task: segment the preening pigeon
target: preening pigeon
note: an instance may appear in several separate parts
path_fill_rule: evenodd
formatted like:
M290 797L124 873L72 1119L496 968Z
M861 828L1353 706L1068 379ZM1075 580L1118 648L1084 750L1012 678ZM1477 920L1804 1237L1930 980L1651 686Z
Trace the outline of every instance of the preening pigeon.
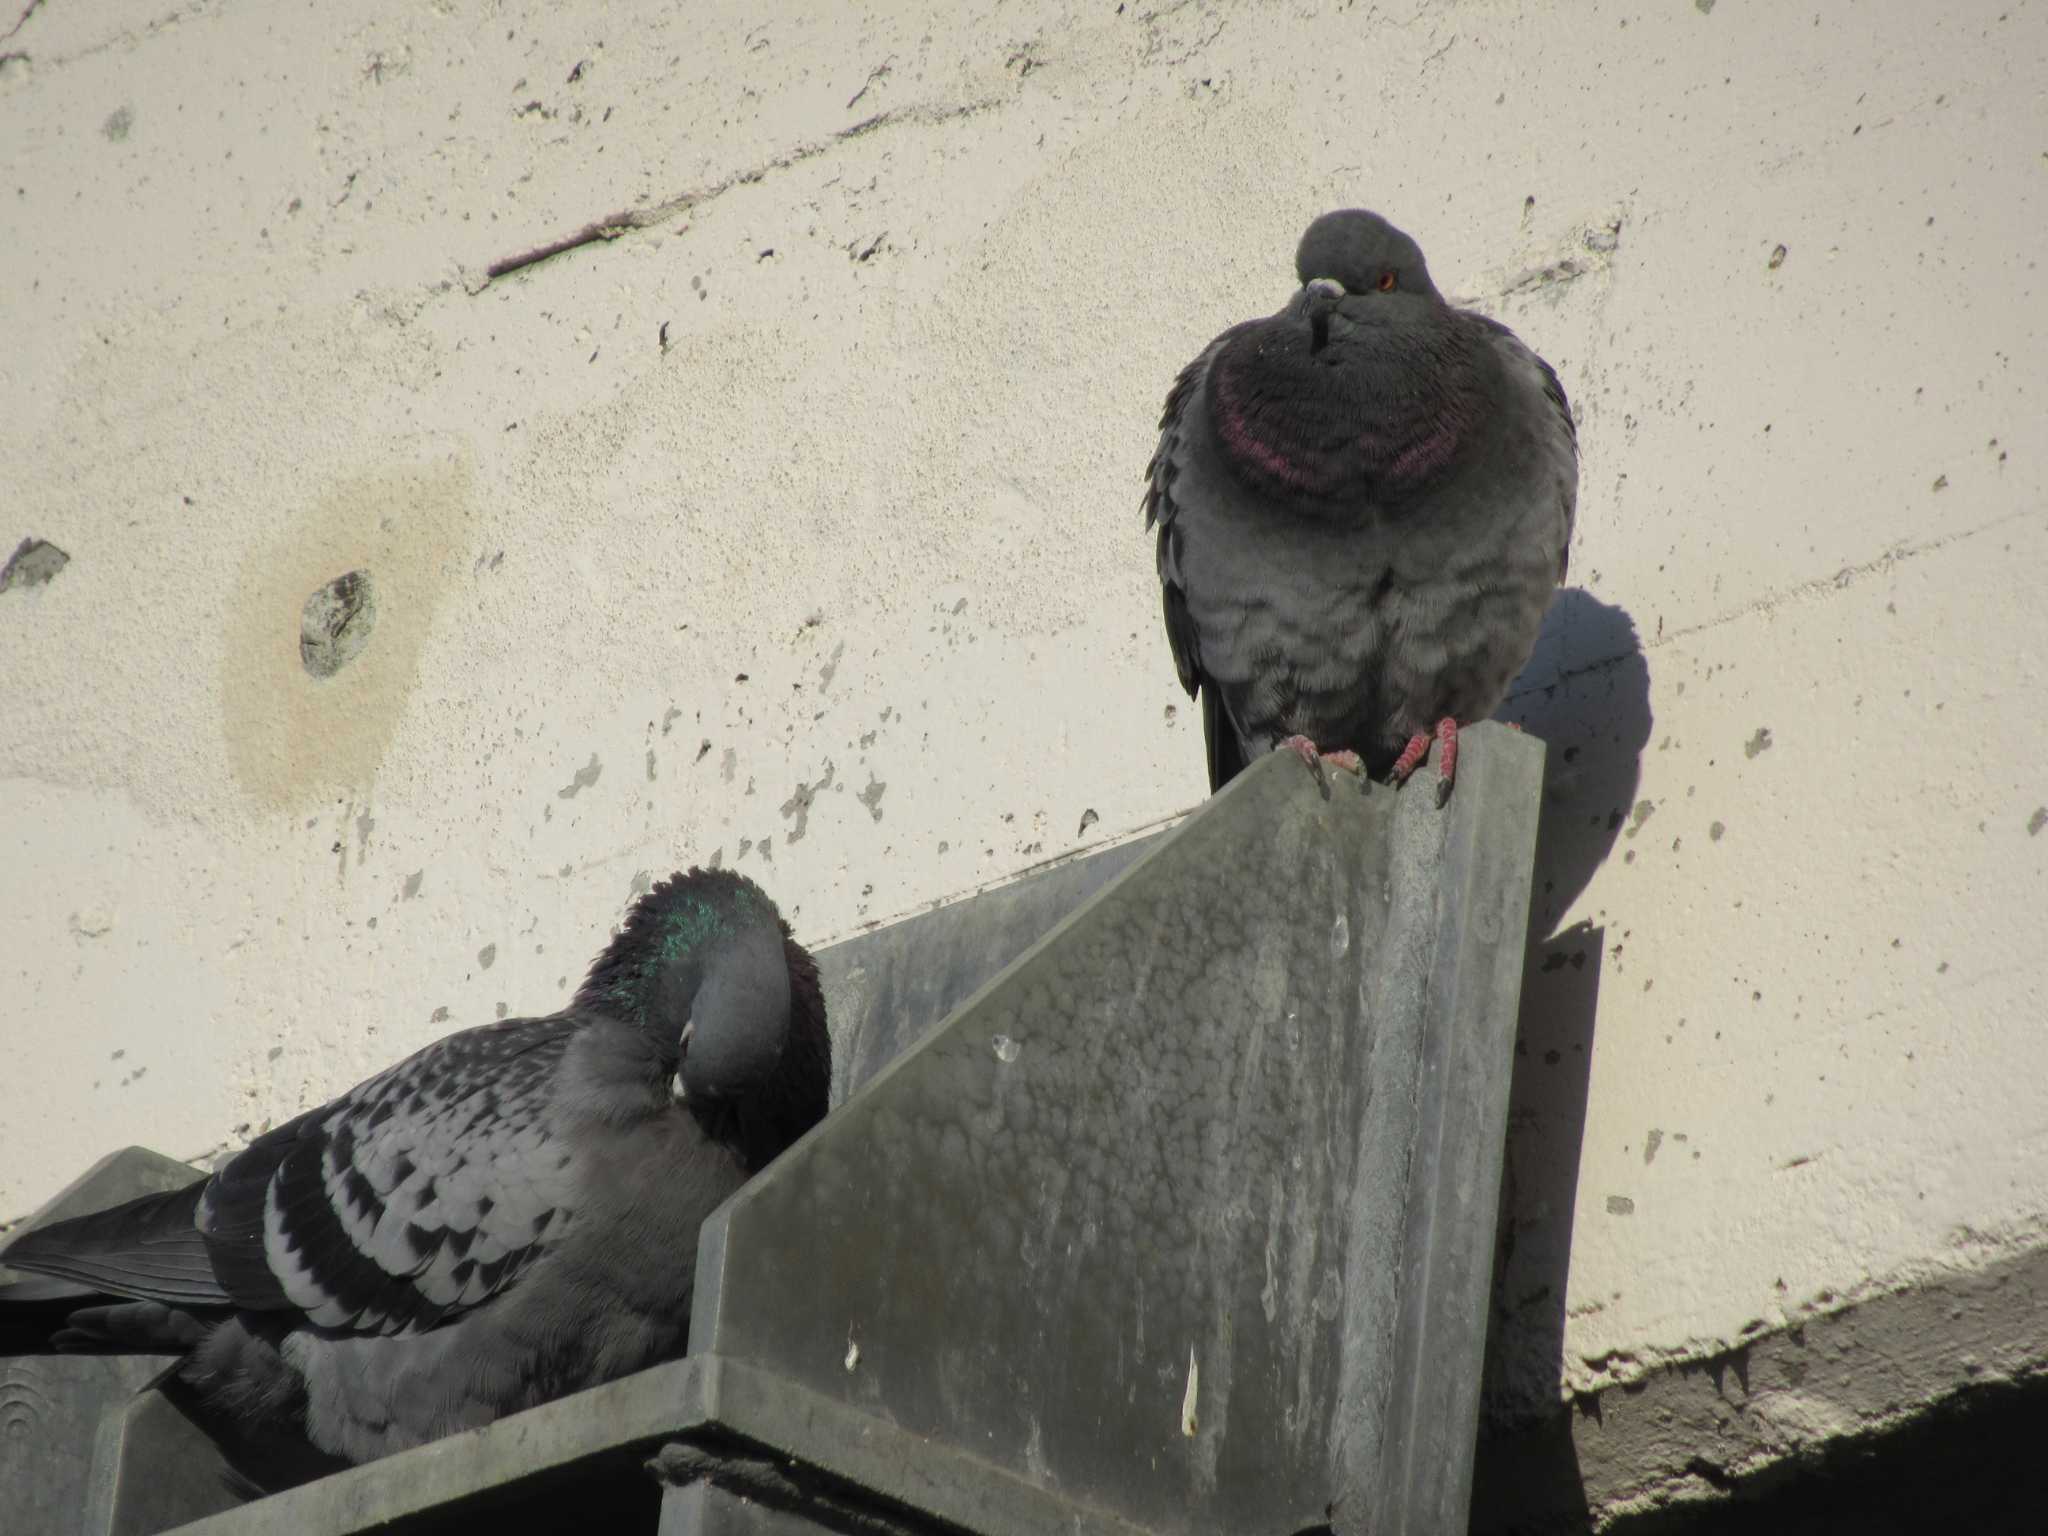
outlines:
M691 869L644 894L564 1012L460 1031L258 1139L203 1183L25 1233L0 1261L125 1298L73 1311L63 1344L191 1351L179 1374L214 1406L250 1423L300 1422L314 1447L352 1462L373 1459L678 1356L686 1350L699 1225L718 1204L825 1115L831 1052L814 964L760 888L734 872Z
M1260 752L1288 744L1320 775L1319 756L1401 782L1441 741L1439 802L1454 782L1457 724L1488 716L1530 654L1551 593L1564 579L1577 491L1576 430L1557 374L1500 323L1444 303L1413 240L1371 211L1325 213L1304 234L1295 257L1301 288L1277 314L1224 331L1180 374L1167 399L1145 501L1147 528L1156 526L1166 628L1182 685L1201 701L1212 791L1222 786Z

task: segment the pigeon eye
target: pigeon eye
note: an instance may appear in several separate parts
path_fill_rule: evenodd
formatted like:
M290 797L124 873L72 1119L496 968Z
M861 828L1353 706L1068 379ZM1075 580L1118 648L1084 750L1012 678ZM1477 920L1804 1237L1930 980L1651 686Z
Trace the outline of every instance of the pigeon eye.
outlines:
M1376 285L1379 292L1391 292L1397 287L1396 273L1390 269L1384 271L1380 274Z

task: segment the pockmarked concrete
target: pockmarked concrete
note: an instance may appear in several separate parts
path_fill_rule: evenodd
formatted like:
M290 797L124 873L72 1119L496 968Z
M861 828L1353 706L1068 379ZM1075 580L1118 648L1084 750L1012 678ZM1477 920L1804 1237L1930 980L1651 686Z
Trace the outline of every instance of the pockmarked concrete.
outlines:
M2048 893L2048 716L2035 706L2048 646L2030 576L2048 554L2039 422L2048 366L2038 247L2048 12L2011 0L1928 8L1580 5L843 7L786 19L739 7L624 18L585 4L273 12L214 0L170 8L44 3L0 20L0 551L34 541L69 558L0 593L0 945L7 976L0 1213L27 1213L105 1151L136 1141L195 1157L239 1142L453 1028L558 1005L633 894L675 866L715 857L757 875L817 941L1184 812L1203 790L1197 722L1171 674L1137 496L1172 371L1224 325L1280 304L1300 228L1329 206L1375 206L1418 237L1441 286L1506 321L1557 366L1580 419L1583 487L1568 590L1506 712L1550 743L1548 803L1515 1098L1492 1401L1507 1413L1624 1385L1841 1305L2038 1250L2048 1172L2039 909Z

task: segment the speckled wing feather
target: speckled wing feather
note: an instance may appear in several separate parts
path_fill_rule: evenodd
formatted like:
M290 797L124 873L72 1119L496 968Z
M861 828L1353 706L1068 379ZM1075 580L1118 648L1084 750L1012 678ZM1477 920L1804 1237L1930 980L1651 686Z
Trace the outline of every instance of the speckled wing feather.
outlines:
M224 1289L239 1306L259 1310L296 1309L320 1327L370 1334L413 1334L506 1288L571 1222L571 1158L549 1129L552 1080L575 1025L565 1017L511 1021L461 1032L436 1043L315 1111L270 1131L225 1165L201 1195L196 1218Z

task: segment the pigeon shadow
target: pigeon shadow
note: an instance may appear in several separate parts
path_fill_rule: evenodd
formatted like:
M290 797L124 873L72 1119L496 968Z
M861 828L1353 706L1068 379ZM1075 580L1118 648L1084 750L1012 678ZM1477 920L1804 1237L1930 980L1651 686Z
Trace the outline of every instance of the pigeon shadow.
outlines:
M1497 715L1545 741L1548 751L1531 926L1532 935L1549 937L1608 857L1636 799L1641 759L1652 732L1648 663L1633 620L1625 610L1575 588L1560 592L1550 607L1531 658Z
M1629 613L1572 588L1555 599L1534 654L1499 715L1545 740L1548 752L1513 1070L1495 1268L1469 1531L1479 1536L1586 1530L1590 1519L1562 1383L1569 1266L1606 929L1589 919L1559 926L1610 854L1635 802L1643 754L1652 736L1648 664Z

